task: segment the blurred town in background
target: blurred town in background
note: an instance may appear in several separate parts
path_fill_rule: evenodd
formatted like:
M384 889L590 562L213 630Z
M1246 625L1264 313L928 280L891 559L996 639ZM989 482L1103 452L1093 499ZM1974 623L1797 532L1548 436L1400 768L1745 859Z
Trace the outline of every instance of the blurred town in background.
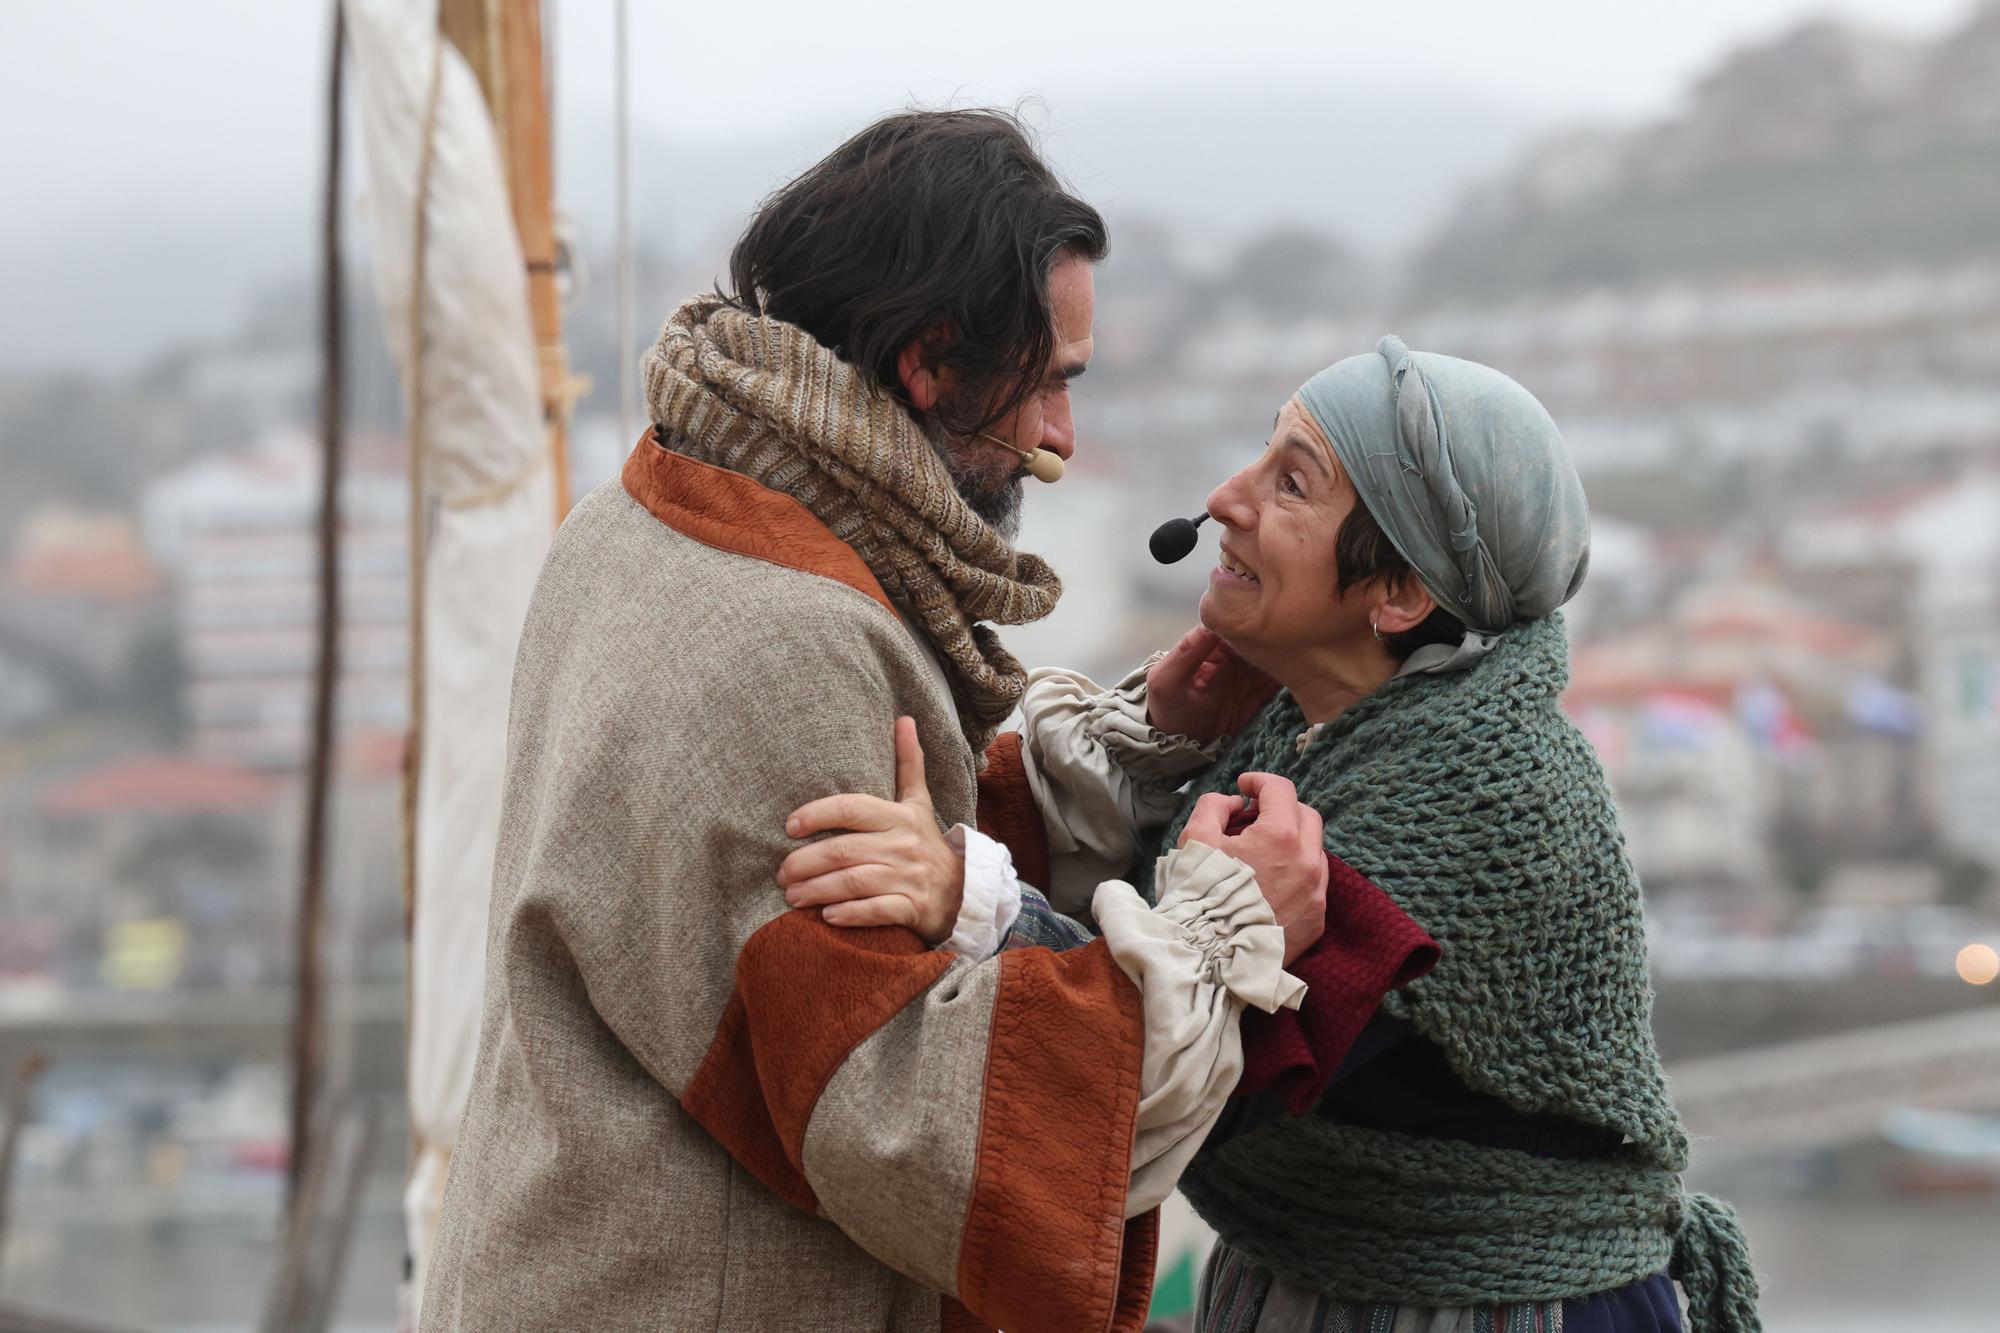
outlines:
M1816 20L1717 59L1671 113L1642 124L1536 137L1390 254L1303 224L1207 233L1159 210L1110 206L1114 250L1099 274L1097 359L1077 394L1080 447L1069 481L1031 493L1024 545L1050 556L1069 588L1053 619L1007 636L1024 659L1114 675L1189 625L1207 562L1155 566L1143 540L1159 520L1188 513L1263 440L1273 411L1311 372L1386 333L1503 368L1538 393L1563 427L1593 501L1593 565L1574 611L1570 708L1606 763L1647 892L1661 1040L1711 1171L1739 1197L1772 1287L1773 1329L1994 1328L2000 1314L2000 788L2000 5L1983 4L1944 33L1914 36ZM49 1057L21 1129L0 1292L35 1307L137 1327L234 1328L254 1313L283 1185L293 917L313 635L316 364L304 247L295 281L277 284L232 334L187 340L127 375L0 372L0 1080L30 1048ZM401 1083L404 936L396 822L406 690L407 489L397 385L363 281L357 282L333 876L335 1062L348 1085L393 1107ZM342 1317L358 1328L393 1322L401 1162L391 1121L359 1226ZM640 335L721 269L732 227L654 247L640 219ZM582 275L609 260L580 243L571 356L603 389L619 380L609 302ZM574 475L579 492L611 476L629 446L602 391L578 409Z

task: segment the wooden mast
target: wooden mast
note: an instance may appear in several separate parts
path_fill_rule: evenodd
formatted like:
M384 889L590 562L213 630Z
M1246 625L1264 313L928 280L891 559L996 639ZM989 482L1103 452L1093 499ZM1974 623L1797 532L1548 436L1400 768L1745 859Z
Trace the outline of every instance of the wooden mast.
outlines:
M544 78L541 0L439 0L438 29L466 62L479 85L498 139L517 236L520 242L536 349L542 414L552 470L557 523L569 509L570 482L567 440L568 409L582 383L571 375L562 336L553 217L553 178L548 96ZM411 702L403 780L403 887L405 939L412 938L419 886L416 881L417 795L424 749L423 666L425 654L422 601L424 557L419 516L424 506L419 432L412 430L411 642ZM419 236L417 265L422 273L424 240ZM419 401L412 406L413 422L421 418L423 407ZM421 395L423 385L418 381L411 392Z
M511 210L524 261L524 277L536 347L541 408L552 471L556 522L568 512L570 492L567 431L570 404L584 384L571 374L563 338L554 222L553 175L548 89L546 85L541 0L439 0L439 30L464 59L478 82L495 129L506 175ZM420 613L412 625L413 703L405 771L405 932L409 938L419 895L414 856L419 815L415 797L423 756L421 692L422 628ZM421 572L424 555L413 537L412 568ZM412 975L422 961L412 956Z
M550 95L545 76L542 0L440 0L440 26L472 68L485 97L501 145L513 215L524 258L531 318L536 342L542 406L554 474L558 520L568 511L570 490L567 433L569 407L581 386L571 371L563 338L554 219Z
M546 85L541 0L502 0L502 41L508 91L506 110L510 193L527 269L531 315L535 329L544 415L554 473L557 520L566 515L571 500L567 434L569 409L581 386L572 375L562 334L562 318L556 272L557 252L554 225L554 187L549 90Z

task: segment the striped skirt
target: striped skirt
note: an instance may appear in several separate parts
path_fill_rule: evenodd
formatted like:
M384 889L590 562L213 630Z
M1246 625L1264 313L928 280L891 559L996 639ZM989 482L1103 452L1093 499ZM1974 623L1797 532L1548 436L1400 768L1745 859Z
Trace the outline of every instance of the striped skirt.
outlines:
M1220 1240L1210 1252L1196 1303L1196 1333L1682 1333L1683 1325L1675 1285L1664 1271L1606 1293L1566 1300L1446 1309L1339 1300L1281 1279Z
M1342 1301L1293 1284L1272 1274L1224 1242L1213 1247L1204 1272L1197 1304L1196 1333L1563 1333L1562 1301L1456 1309L1423 1309L1386 1304Z

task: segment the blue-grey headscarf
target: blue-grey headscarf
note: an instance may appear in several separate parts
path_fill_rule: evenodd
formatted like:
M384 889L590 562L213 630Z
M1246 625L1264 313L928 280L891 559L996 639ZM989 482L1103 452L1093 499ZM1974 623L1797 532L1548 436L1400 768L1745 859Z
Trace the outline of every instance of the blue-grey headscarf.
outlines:
M1419 670L1459 670L1483 656L1509 627L1549 615L1580 588L1588 563L1589 534L1586 496L1554 422L1533 395L1506 375L1483 365L1437 354L1412 352L1393 334L1380 340L1375 352L1343 359L1311 378L1297 394L1330 441L1364 504L1437 603L1468 627L1464 643L1454 650L1426 650Z

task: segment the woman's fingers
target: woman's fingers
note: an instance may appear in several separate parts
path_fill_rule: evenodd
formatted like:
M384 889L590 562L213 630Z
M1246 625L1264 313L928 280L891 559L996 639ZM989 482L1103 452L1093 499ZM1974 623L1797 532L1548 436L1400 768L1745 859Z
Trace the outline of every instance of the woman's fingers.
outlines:
M927 787L924 756L914 719L902 715L895 724L895 801L848 792L803 805L787 819L787 834L802 839L837 830L843 834L793 849L779 865L776 878L792 908L820 907L831 924L908 926L932 944L948 937L960 903L963 871L961 858L937 828Z
M1191 661L1188 674L1188 684L1192 693L1201 694L1233 688L1239 660L1226 642L1211 631L1199 626L1193 633L1201 635L1201 641Z
M1212 652L1197 660L1189 679L1189 691L1195 694L1204 694L1215 689L1227 670L1227 663Z
M846 928L873 926L901 926L915 928L918 923L918 911L911 899L894 894L826 906L821 916L829 924Z
M1200 842L1215 847L1222 846L1228 821L1243 805L1242 799L1218 793L1209 793L1199 797L1176 846L1185 846L1189 841Z
M885 866L871 865L831 871L786 885L785 890L786 903L792 907L807 907L881 896L899 896L900 885Z
M857 793L845 793L812 801L794 811L787 819L786 832L790 837L799 838L833 830L848 830L858 832L885 832L903 826L903 807L895 802Z
M909 827L912 807L920 811L927 823L932 807L926 783L924 757L913 718L905 716L897 719L895 734L897 800L891 801L859 793L844 793L815 800L796 809L786 820L786 835L797 839L829 831L842 830L863 833L881 833Z
M780 886L787 886L838 870L873 864L880 865L892 864L905 848L899 834L849 834L810 843L791 852L779 866L776 878Z
M1298 806L1299 827L1298 834L1301 848L1313 851L1324 851L1323 816L1312 806L1301 803Z
M1181 637L1148 674L1148 692L1175 693L1187 689L1197 671L1208 658L1215 636L1203 626L1197 625Z
M1261 772L1247 772L1239 776L1237 785L1244 797L1256 804L1258 824L1270 818L1276 828L1288 830L1295 827L1300 807L1294 784L1279 775Z
M898 717L895 728L896 776L897 799L899 803L920 805L926 809L930 809L930 798L926 784L925 763L915 721L911 716Z

